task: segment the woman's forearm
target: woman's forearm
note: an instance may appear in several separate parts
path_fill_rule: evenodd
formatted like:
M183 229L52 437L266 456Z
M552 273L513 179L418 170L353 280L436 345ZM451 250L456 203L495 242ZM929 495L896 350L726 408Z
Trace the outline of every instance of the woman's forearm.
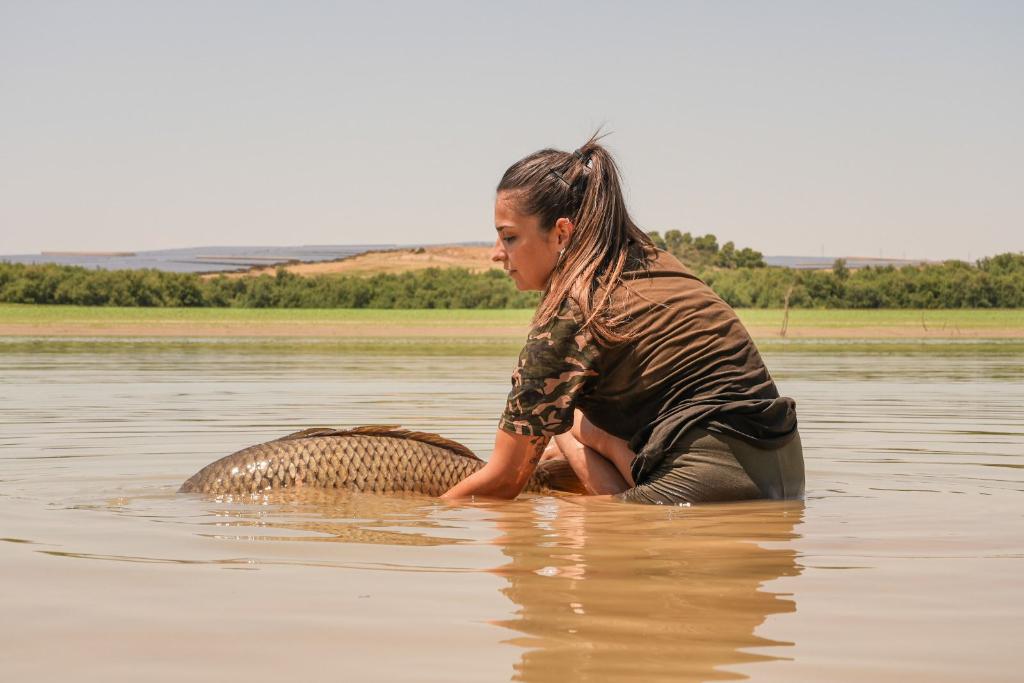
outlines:
M472 496L482 496L505 499L515 498L521 490L521 486L517 487L515 482L510 480L489 463L484 467L458 483L440 497L445 499L460 498Z
M536 437L511 434L498 429L495 442L495 447L490 459L483 468L458 483L440 497L447 499L464 497L476 495L505 499L515 498L522 490L535 470L549 438L545 436Z

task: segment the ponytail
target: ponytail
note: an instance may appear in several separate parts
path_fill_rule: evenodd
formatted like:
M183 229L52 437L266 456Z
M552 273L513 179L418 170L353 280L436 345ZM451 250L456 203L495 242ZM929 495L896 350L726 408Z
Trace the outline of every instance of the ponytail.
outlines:
M623 342L631 337L620 329L625 320L610 310L610 292L621 280L631 244L636 244L649 251L655 248L650 239L631 219L626 208L617 167L611 155L598 141L601 137L596 132L586 143L572 153L551 149L538 151L513 164L504 174L497 188L498 192L512 192L521 213L539 216L542 231L548 234L559 218L569 218L574 226L571 238L547 283L533 320L535 325L544 325L554 316L567 298L573 300L580 308L583 318L583 329L592 332L597 340L607 343Z

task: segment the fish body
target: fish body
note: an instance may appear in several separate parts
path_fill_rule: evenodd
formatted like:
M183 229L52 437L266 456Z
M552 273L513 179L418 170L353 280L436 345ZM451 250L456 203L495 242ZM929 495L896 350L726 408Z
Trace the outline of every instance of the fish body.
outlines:
M240 494L306 487L343 489L377 493L407 492L438 496L484 466L484 462L463 445L435 434L409 431L387 426L368 426L345 430L325 428L308 429L267 442L248 447L211 463L184 482L179 491L212 494ZM582 486L566 464L552 461L539 467L524 490L537 492L559 490L583 493Z

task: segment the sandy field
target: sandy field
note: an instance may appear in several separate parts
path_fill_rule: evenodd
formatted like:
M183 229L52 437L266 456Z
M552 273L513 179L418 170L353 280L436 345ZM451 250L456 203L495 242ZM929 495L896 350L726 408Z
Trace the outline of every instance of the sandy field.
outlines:
M340 260L312 263L299 263L283 266L284 270L301 276L330 275L347 275L370 276L381 273L399 273L435 267L447 268L452 267L464 268L473 272L481 272L501 266L490 260L491 247L443 245L422 248L375 251ZM228 278L249 277L275 273L278 267L260 267L240 272L224 273ZM202 276L208 278L216 277L217 273Z

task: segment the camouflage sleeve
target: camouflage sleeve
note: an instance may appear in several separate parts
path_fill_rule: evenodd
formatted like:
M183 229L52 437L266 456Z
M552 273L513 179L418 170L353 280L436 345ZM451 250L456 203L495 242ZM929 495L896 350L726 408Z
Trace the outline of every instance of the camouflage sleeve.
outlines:
M563 433L572 427L574 406L578 397L587 390L597 375L596 366L598 351L590 335L581 331L581 319L577 305L567 302L547 324L531 329L512 376L512 387L499 425L502 430L520 435L541 436L552 436Z

